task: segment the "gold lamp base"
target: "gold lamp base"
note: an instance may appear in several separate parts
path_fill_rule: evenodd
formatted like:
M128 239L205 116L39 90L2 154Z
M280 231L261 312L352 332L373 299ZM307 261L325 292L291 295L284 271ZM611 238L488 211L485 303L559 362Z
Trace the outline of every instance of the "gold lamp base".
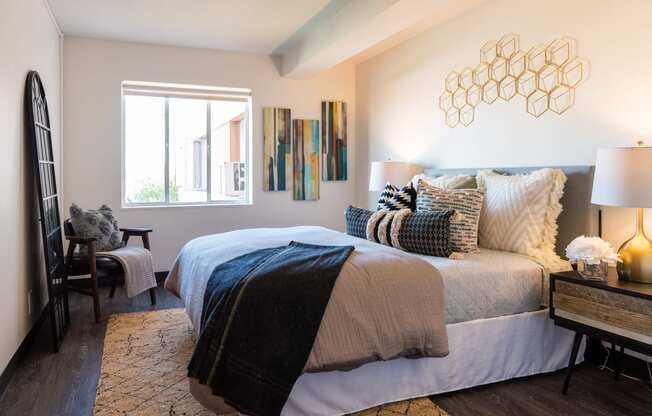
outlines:
M636 234L628 240L619 248L618 253L622 262L617 263L617 270L620 281L621 280L643 283L652 283L652 242L645 234L643 227L643 208L637 208L637 225Z

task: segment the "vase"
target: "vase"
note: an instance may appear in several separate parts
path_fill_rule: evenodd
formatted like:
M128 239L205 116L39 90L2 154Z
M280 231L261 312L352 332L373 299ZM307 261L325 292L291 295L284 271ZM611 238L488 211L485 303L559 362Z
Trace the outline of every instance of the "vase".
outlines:
M652 283L652 242L646 235L643 228L643 209L638 208L637 211L637 221L636 234L628 240L619 248L618 253L622 261L617 264L617 270L620 281L621 280L645 283Z
M586 279L593 280L597 280L606 282L608 277L608 263L603 261L593 264L580 260L577 264L577 270L581 276Z

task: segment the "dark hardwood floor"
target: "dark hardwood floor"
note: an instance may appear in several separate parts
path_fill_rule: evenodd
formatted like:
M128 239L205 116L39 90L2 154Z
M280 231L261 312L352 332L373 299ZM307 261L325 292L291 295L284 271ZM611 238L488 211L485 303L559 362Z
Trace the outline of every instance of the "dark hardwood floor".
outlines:
M30 348L0 400L0 416L82 416L91 415L100 366L103 341L106 323L94 324L91 298L71 293L71 307L72 325L59 353L51 354L48 326L44 324L37 337L37 342ZM589 364L583 364L577 368L572 380L568 397L560 394L563 377L563 372L514 380L455 393L435 396L431 399L454 416L528 416L551 415L640 416L652 414L652 386L648 383L637 382L621 377L620 381L614 381L610 372L601 370ZM149 295L143 294L131 300L127 299L123 289L118 289L115 299L108 301L108 289L103 289L103 311L105 318L111 313L150 310ZM160 287L157 291L158 301L155 310L182 306L182 302Z
M36 337L37 341L30 349L19 366L4 394L0 399L0 416L91 416L99 374L106 323L106 317L113 313L182 307L182 302L160 286L157 290L157 305L152 308L148 293L144 293L132 299L128 299L123 288L118 288L113 299L108 299L109 288L101 288L103 321L99 324L94 323L92 298L74 293L70 294L71 325L58 354L52 354L49 323L45 322Z
M637 416L652 415L652 384L635 381L621 376L617 382L609 370L602 370L586 362L575 368L567 396L562 395L561 390L565 374L564 370L549 374L522 378L448 394L431 397L433 401L454 416L482 415L487 416L577 416L581 415L602 416Z

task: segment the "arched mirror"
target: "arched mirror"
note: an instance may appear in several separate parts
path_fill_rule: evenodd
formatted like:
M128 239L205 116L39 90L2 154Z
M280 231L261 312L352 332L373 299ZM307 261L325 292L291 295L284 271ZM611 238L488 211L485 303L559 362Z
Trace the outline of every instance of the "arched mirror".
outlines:
M49 297L48 310L52 331L54 351L57 352L70 321L66 285L66 269L63 251L63 239L59 208L59 197L55 175L55 164L52 145L51 130L47 101L43 85L37 71L30 71L27 77L25 92L25 100L26 134L36 180L39 206L40 224L43 244L48 293Z

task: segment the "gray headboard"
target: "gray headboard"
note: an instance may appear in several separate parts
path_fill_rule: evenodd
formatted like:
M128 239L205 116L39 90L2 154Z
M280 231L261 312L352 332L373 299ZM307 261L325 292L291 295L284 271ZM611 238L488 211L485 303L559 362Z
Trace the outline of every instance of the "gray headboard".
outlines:
M568 177L561 202L563 209L558 220L559 231L557 239L556 252L565 258L565 248L572 239L580 235L597 235L598 223L597 208L590 203L594 166L566 166L564 167L553 167L563 171ZM431 176L466 174L475 175L479 169L425 169L425 174ZM520 174L527 173L542 168L538 167L524 167L520 168L492 168L494 171L507 174Z

